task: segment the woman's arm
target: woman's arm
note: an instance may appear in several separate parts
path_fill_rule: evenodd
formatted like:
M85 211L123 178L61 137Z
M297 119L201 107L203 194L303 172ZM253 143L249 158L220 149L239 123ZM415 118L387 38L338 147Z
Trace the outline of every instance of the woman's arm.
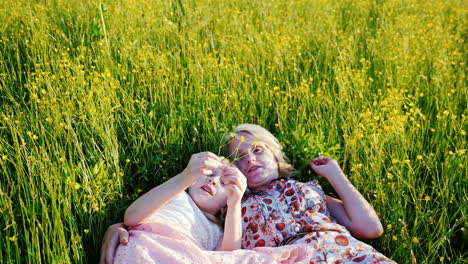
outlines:
M355 237L367 239L376 238L382 235L383 231L382 225L374 209L351 183L347 178L335 160L328 157L322 157L312 160L311 167L320 175L326 178L330 183L341 199L341 200L328 196L325 197L327 206L329 209L332 217L336 219L338 223L346 227Z
M105 233L102 244L101 251L101 255L99 264L113 264L113 258L115 251L119 244L119 243L125 245L128 243L128 239L129 235L123 223L116 223L116 224L109 226Z
M140 197L131 204L127 209L124 216L124 224L128 226L135 226L143 223L146 219L172 200L181 192L191 185L203 174L210 174L211 172L208 168L222 167L219 158L215 154L208 152L201 152L193 155L184 171L160 185L154 188Z
M246 179L242 173L236 168L230 167L223 170L223 181L225 184L225 188L227 192L227 211L225 220L224 235L221 242L216 249L220 251L230 251L238 249L241 249L242 230L241 215L241 201L247 185Z

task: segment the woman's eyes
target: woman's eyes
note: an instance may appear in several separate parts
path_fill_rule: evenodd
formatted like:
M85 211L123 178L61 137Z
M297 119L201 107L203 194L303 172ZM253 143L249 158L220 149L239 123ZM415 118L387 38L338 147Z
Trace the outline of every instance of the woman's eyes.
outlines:
M260 147L256 147L251 150L251 153L257 154L258 153L262 153L263 151L264 150ZM243 158L247 156L247 154L241 154L243 155L239 155L236 157L234 162L238 162L242 160Z

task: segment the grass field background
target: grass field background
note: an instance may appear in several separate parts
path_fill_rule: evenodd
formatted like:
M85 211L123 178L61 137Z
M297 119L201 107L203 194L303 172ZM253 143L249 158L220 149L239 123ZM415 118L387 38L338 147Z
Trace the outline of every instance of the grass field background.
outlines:
M386 231L381 238L367 242L399 263L466 263L468 243L467 228L467 87L466 76L467 6L465 1L369 0L259 0L79 1L43 1L5 0L0 2L0 263L97 263L102 236L109 225L122 220L124 209L139 195L181 171L192 153L207 150L221 154L221 137L239 123L255 123L266 127L280 139L294 165L300 172L297 178L304 181L318 178L307 165L309 160L322 154L336 158L350 179L377 210ZM322 178L321 183L328 192L333 192Z

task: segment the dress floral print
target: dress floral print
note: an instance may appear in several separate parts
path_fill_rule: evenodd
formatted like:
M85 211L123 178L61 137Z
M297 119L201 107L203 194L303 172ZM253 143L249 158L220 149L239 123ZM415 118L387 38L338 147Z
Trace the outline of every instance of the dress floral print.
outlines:
M292 179L287 178L273 181L265 191L252 192L242 204L242 215L243 233L242 246L246 249L251 249L255 247L275 247L288 244L308 244L315 248L312 255L308 256L311 263L395 263L384 256L368 245L352 237L348 230L334 221L331 217L326 205L324 193L317 180L304 183L298 182Z

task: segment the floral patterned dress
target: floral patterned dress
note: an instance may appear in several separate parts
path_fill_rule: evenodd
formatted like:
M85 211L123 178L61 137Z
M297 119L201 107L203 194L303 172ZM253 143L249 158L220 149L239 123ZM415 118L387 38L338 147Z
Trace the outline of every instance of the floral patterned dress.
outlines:
M275 247L290 244L308 244L314 248L308 256L310 263L395 263L378 252L370 246L354 238L346 228L338 224L331 218L325 202L325 196L317 180L305 183L298 182L289 178L274 180L265 191L252 192L242 204L242 215L243 233L242 246L246 249L251 249L255 247Z

